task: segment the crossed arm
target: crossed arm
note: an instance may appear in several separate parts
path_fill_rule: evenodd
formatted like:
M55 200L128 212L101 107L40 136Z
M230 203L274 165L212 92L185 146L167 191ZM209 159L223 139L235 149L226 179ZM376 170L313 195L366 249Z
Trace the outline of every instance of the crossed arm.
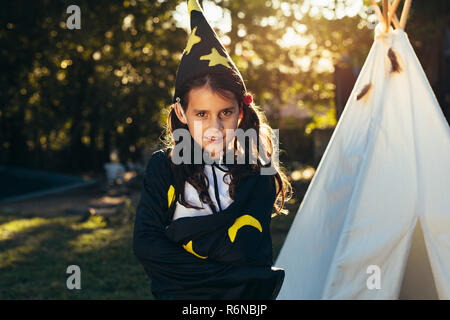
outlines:
M182 246L188 243L181 244L173 241L167 237L166 230L168 206L167 192L170 187L167 182L166 171L163 166L165 159L163 154L154 154L148 163L144 177L142 193L137 209L134 229L133 248L135 255L143 265L146 272L152 280L152 290L164 292L189 292L185 289L208 291L208 297L215 289L219 295L226 294L233 294L230 298L242 296L237 291L242 290L242 284L251 281L255 281L265 288L266 295L272 290L271 286L276 276L274 271L266 265L262 266L238 266L231 264L232 258L241 258L257 249L257 244L262 235L258 229L246 225L236 230L235 242L231 242L224 236L228 236L228 229L217 223L221 220L212 221L216 224L216 233L201 232L193 241L193 249L204 240L204 252L211 256L206 259L199 258ZM261 216L255 217L260 222L262 230L268 230L270 213L266 208L267 217L260 212ZM261 200L251 198L248 209L255 207L255 203ZM228 259L222 259L220 248L225 249ZM207 242L209 236L212 241Z
M173 241L198 258L207 259L224 263L238 265L253 264L260 265L267 264L267 253L271 248L263 248L270 244L270 221L276 193L273 176L257 176L255 181L247 187L252 188L251 192L241 192L236 197L246 197L242 199L236 199L236 203L231 205L220 213L207 216L203 216L179 218L171 223L166 230L166 236Z

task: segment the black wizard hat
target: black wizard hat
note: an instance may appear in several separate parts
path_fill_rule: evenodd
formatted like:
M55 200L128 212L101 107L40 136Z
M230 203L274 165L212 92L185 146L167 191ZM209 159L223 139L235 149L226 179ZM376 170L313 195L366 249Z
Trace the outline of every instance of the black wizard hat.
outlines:
M232 69L239 76L244 92L246 92L245 83L239 71L235 65L213 29L209 24L205 18L202 10L197 0L187 0L189 16L190 16L191 33L184 51L177 71L174 97L172 102L176 103L176 98L180 96L181 87L188 81L196 77L209 71L229 73L232 74Z

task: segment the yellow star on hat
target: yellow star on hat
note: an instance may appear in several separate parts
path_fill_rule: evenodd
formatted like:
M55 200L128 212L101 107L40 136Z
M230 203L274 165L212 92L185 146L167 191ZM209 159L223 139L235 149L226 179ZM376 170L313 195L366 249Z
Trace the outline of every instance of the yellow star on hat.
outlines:
M195 34L197 30L197 27L195 27L191 34L191 36L189 37L187 45L183 53L186 52L186 54L189 54L192 48L195 44L200 42L201 40L201 38Z
M219 53L216 49L217 48L212 48L212 50L210 54L209 55L205 55L200 57L200 60L210 60L208 67L209 66L210 67L221 64L229 68L232 68L230 67L228 58L221 55Z
M174 104L184 93L185 85L192 79L209 73L214 74L221 74L228 75L237 81L241 87L242 91L246 93L246 88L242 76L216 33L206 19L198 0L186 0L190 21L190 27L191 33L182 54L181 61L178 67L175 83L175 90L173 98Z
M189 16L191 16L191 11L194 10L201 12L202 12L202 10L199 5L197 1L198 0L189 0L188 3L188 8Z

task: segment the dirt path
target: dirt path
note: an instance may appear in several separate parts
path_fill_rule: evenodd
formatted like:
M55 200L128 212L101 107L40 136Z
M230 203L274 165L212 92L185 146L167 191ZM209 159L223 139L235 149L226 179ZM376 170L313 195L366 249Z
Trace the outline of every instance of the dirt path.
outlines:
M56 216L60 215L87 211L92 207L113 206L122 204L125 200L130 199L133 204L137 204L139 200L140 194L139 190L128 190L113 188L104 188L95 186L76 189L55 194L42 196L14 202L0 204L0 212L7 213L18 213L27 215L32 214L43 216Z

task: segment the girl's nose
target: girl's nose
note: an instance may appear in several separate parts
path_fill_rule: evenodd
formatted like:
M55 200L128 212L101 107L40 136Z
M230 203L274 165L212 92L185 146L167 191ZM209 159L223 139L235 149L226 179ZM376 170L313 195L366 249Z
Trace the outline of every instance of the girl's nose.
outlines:
M221 140L222 136L223 126L222 127L222 122L219 118L219 120L215 120L211 119L209 123L207 128L205 128L204 135L207 140Z
M209 128L212 129L222 130L223 128L222 119L221 121L220 117L211 117L211 120L209 124Z

